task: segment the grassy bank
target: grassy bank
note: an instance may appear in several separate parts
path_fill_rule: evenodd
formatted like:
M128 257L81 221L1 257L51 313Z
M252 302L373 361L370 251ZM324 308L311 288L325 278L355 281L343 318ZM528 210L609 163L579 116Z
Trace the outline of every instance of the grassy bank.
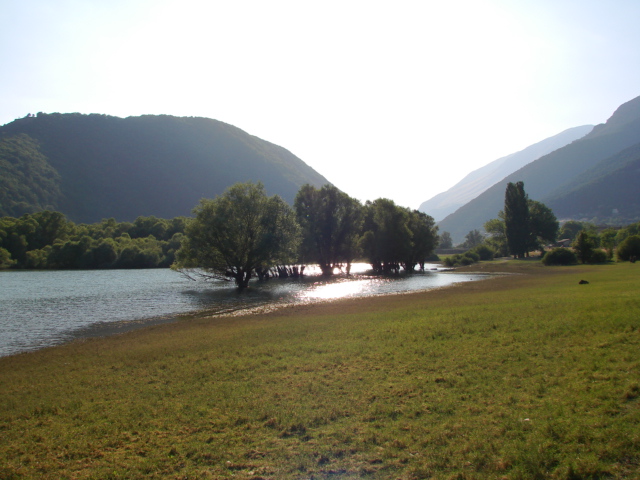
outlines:
M640 266L629 264L545 269L535 262L484 263L474 269L505 270L528 275L509 275L432 292L336 302L324 305L294 307L267 314L232 318L194 318L113 337L91 340L0 359L0 478L192 478L285 479L364 478L423 479L561 479L638 478L640 474Z

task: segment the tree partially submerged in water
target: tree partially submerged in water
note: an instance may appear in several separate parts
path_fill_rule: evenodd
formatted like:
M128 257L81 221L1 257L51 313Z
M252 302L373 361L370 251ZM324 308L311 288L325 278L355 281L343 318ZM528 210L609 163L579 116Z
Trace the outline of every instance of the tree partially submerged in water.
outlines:
M296 260L299 237L299 229L293 210L277 195L267 197L263 184L239 183L229 188L225 193L213 199L203 199L194 210L195 218L190 221L186 229L186 236L181 248L177 253L177 261L172 268L188 273L196 273L214 278L233 279L240 290L247 287L254 271L265 270L280 264L288 264Z
M400 267L409 272L414 271L417 263L424 269L424 264L429 256L433 253L438 242L437 228L432 217L421 212L398 206L390 199L381 198L371 202L367 202L365 206L365 217L361 245L365 256L376 272L386 274L399 271Z
M297 195L294 204L298 221L302 229L303 236L301 248L301 255L304 262L317 263L325 276L332 275L336 268L346 267L348 273L351 265L357 255L363 208L359 201L349 196L332 185L326 185L319 189L307 184L302 186Z

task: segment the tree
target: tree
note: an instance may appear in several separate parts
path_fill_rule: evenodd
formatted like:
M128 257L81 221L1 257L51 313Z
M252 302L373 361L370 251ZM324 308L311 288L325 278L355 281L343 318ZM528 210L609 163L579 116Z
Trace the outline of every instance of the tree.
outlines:
M478 229L474 229L476 230L469 231L465 237L465 241L462 246L467 249L471 249L481 244L484 240L483 236Z
M4 249L5 248L0 247L0 269L3 269L8 268L14 265L15 261L11 259L11 255L8 250Z
M202 269L205 275L215 278L233 278L239 290L246 288L255 269L269 268L278 264L286 264L296 259L299 240L299 229L293 210L278 196L267 197L263 184L240 183L232 186L223 194L213 199L203 199L194 210L195 218L188 223L184 241L181 248L176 255L176 262L172 268L188 272L198 268Z
M607 257L610 261L613 257L613 255L616 244L616 239L617 231L612 228L607 228L601 232L600 237L600 241L603 248L605 248L607 255Z
M572 245L573 248L579 261L584 264L589 262L593 254L596 243L593 238L586 230L582 230L578 235Z
M484 229L487 234L487 237L485 241L489 247L493 249L498 256L507 256L509 252L508 249L505 230L506 230L504 218L504 212L500 211L498 215L499 218L489 220L483 225Z
M515 183L509 182L506 189L504 210L505 218L505 231L509 252L517 258L521 258L526 255L530 241L528 198L524 190L524 185L522 181Z
M357 247L362 219L362 206L359 201L350 197L331 185L326 185L319 189L307 184L302 186L295 198L294 206L297 218L302 230L303 235L301 248L302 258L306 261L317 263L324 275L332 275L335 269L345 264L349 273L351 264L357 253Z
M450 233L446 231L443 231L439 238L439 243L438 248L444 249L448 249L452 248L453 244L453 242Z
M596 230L595 225L587 222L582 222L573 220L569 220L564 223L561 227L558 234L560 239L568 239L573 241L577 236L580 231L585 230L594 231Z
M621 242L617 250L617 256L618 260L625 261L636 261L640 256L640 235L631 235Z
M410 247L402 262L403 268L407 271L414 271L416 263L420 265L420 269L424 271L424 266L428 258L433 252L438 242L437 228L434 218L424 213L417 210L409 211L409 219L408 226L412 236Z
M367 202L365 206L365 217L363 227L364 233L361 242L364 254L376 272L388 274L393 271L398 272L401 266L408 272L414 271L416 264L420 264L423 269L424 264L435 248L437 241L437 229L433 218L421 212L398 206L392 200L380 198L372 202Z
M361 241L362 250L375 272L388 274L394 271L398 272L402 263L411 247L412 233L408 225L409 218L407 209L399 207L390 199L381 198L372 202L368 201L365 205L365 215L363 227L364 234Z
M559 225L559 223L553 211L544 204L540 202L528 199L529 221L530 236L529 247L530 250L542 249L545 243L552 243L556 241Z

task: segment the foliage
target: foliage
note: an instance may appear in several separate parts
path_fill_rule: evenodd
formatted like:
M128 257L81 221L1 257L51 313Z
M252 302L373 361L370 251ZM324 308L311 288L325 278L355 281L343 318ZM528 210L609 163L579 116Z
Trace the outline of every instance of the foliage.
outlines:
M554 242L557 237L559 223L553 212L543 203L529 199L524 190L524 185L521 181L514 184L509 182L505 195L505 209L499 212L497 219L490 220L483 225L489 236L488 243L502 256L510 253L517 258L526 257L531 250L543 250L545 244Z
M444 231L440 234L438 248L443 249L448 249L452 248L453 244L453 242L451 236L449 232Z
M456 254L448 256L444 258L443 263L445 266L450 268L462 266L467 266L479 262L481 258L479 253L478 253L473 250L470 250L462 254Z
M18 134L16 135L0 135L0 216L20 216L24 214L48 209L52 210L58 207L62 196L60 187L61 179L55 168L49 164L47 157L42 152L38 142L26 134Z
M590 258L589 263L594 264L600 264L608 262L610 258L607 253L607 252L599 248L597 248L593 250Z
M213 199L203 199L194 211L196 217L187 225L185 238L177 255L177 261L174 268L188 272L198 268L215 278L232 277L240 290L247 287L254 270L267 269L282 264L288 264L296 260L299 241L299 229L293 210L278 196L267 197L263 184L244 183L232 186L224 194Z
M595 226L591 223L587 222L583 222L572 220L563 223L559 231L559 238L564 239L575 240L578 234L579 233L584 230L587 231L595 231Z
M595 237L585 230L582 230L578 235L572 245L578 259L583 264L591 262L591 258L596 247L596 240L593 238Z
M577 263L578 261L577 257L573 250L567 248L561 247L557 247L545 253L542 259L543 264L548 266L559 265L572 265Z
M640 98L627 103L633 103L635 111L625 114L619 108L608 122L593 129L591 133L530 163L499 182L443 220L439 222L440 228L451 232L453 239L462 238L466 232L481 225L494 216L497 211L503 208L505 188L508 182L523 181L527 187L527 191L552 209L559 218L592 218L595 212L586 212L582 209L564 208L567 203L565 194L570 195L575 187L583 189L586 194L592 197L600 196L600 190L593 194L591 186L583 175L597 167L611 170L611 160L625 149L635 145L636 151L640 150L639 138L640 112L638 108ZM602 185L612 187L619 184L616 201L617 205L611 205L607 199L604 203L611 216L611 208L617 208L627 216L626 207L630 217L617 222L613 225L620 225L635 221L640 212L637 191L637 173L628 174L623 185L617 182L617 178L605 179ZM563 199L551 198L557 194L563 195ZM640 157L637 155L628 159L632 162Z
M17 262L11 258L11 255L9 251L4 248L0 247L0 269L4 269L8 268L12 266Z
M295 198L294 207L296 211L296 216L302 230L301 257L304 263L317 263L321 269L324 275L332 275L335 269L346 265L348 273L351 264L358 252L358 243L362 220L362 206L359 201L350 197L331 185L326 185L319 189L311 185L307 184L302 186Z
M187 215L202 197L212 198L234 183L246 181L250 178L262 181L269 192L279 194L291 204L298 189L305 183L321 186L328 183L326 179L286 149L249 134L229 124L206 118L155 115L121 118L106 115L50 114L39 113L36 117L22 118L0 127L0 215L16 216L46 209L59 211L74 222L95 223L110 217L131 221L140 216L155 215L166 219Z
M462 245L462 248L471 249L481 244L484 240L484 237L477 228L476 230L469 231L465 237L465 241Z
M621 244L624 240L630 236L635 235L640 235L640 222L634 223L629 225L625 228L618 230L615 241L616 241L616 244Z
M372 202L368 201L365 205L365 211L361 247L365 256L375 272L387 274L394 271L398 272L401 266L407 271L412 272L419 263L423 269L424 264L433 252L438 241L437 230L433 218L419 211L397 206L392 200L381 198Z
M508 247L506 237L506 229L504 219L504 212L500 211L498 214L498 218L487 221L484 225L484 229L487 234L484 242L497 253L495 254L502 257L509 255Z
M600 245L605 248L608 260L612 259L614 254L614 250L616 245L617 230L610 228L603 230L600 234Z
M409 250L401 263L406 271L410 272L414 271L416 265L419 265L421 270L424 270L424 264L433 257L433 253L438 242L437 227L433 218L426 214L417 210L408 210L409 220L408 226L411 233L411 244Z
M485 244L481 244L471 249L471 252L476 254L479 256L479 260L486 261L494 259L496 253L489 245Z
M624 240L618 247L617 252L617 256L618 260L623 261L627 261L636 259L640 257L640 235L631 235Z
M505 193L504 213L505 231L509 252L517 258L523 258L527 252L530 240L529 212L528 203L528 198L524 190L524 182L510 183L507 186Z
M528 248L531 250L542 250L545 244L555 242L556 240L559 227L559 223L552 210L542 203L534 200L528 200L530 239Z
M69 221L60 212L43 211L24 215L19 218L7 217L0 218L0 248L7 252L8 257L0 263L0 268L55 269L151 268L168 267L173 263L175 253L179 247L186 219L182 216L171 220L159 219L155 217L140 217L133 223L118 223L112 218L93 225L82 224L77 225Z

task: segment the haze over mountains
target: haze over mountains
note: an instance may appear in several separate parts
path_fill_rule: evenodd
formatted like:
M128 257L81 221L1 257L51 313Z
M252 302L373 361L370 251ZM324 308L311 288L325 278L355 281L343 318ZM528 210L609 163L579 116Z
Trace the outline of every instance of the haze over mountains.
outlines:
M327 184L328 180L286 149L251 135L231 125L205 118L144 115L139 117L121 118L103 115L59 114L41 114L20 119L0 127L0 216L19 216L25 213L46 209L59 211L75 222L90 223L113 217L120 221L131 221L140 216L154 215L163 219L189 215L201 198L212 198L236 182L261 181L270 195L278 194L291 203L300 187L307 182L318 187Z
M91 223L112 217L119 221L131 221L140 216L154 215L163 218L187 216L202 197L212 198L236 182L262 181L269 194L278 194L291 204L300 186L306 183L319 187L330 182L286 149L255 137L233 126L211 119L151 115L123 118L100 115L62 114L55 113L24 117L0 127L0 216L16 216L45 209L60 211L75 222ZM422 204L420 209L436 218L441 232L448 231L455 243L461 243L469 231L482 228L486 221L497 216L504 203L504 192L508 182L523 181L529 197L547 204L560 220L575 219L612 224L625 224L640 220L640 101L640 96L620 106L604 124L572 128L511 155L501 158L471 173L451 189Z
M591 132L567 145L543 156L510 174L439 222L440 231L448 231L455 243L461 242L469 231L476 229L481 230L486 221L497 216L504 204L504 193L508 182L524 181L525 190L531 199L541 201L554 210L559 220L575 219L610 224L624 224L640 220L640 96L619 107L605 123L595 126Z
M470 173L459 182L448 190L437 195L421 204L419 210L429 214L437 221L441 220L475 198L508 175L540 157L566 145L588 133L594 128L592 124L568 129L556 135L541 141L517 152L498 159Z

